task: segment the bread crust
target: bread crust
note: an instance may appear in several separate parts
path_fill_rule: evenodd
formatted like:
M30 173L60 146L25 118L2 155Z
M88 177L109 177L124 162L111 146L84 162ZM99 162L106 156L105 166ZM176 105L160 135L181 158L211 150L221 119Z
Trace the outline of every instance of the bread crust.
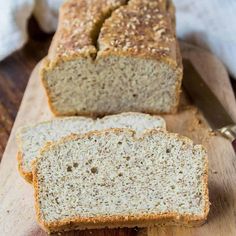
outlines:
M22 145L22 141L20 137L20 132L18 131L16 135L16 140L18 148L17 157L16 156L17 160L17 163L18 171L23 178L29 183L32 183L32 172L28 172L24 170L23 163L23 158Z
M69 13L70 4L66 4L62 7L60 17L58 29L53 39L53 42L50 48L48 57L44 61L40 75L43 86L46 92L49 106L54 115L58 116L73 115L95 116L95 117L112 114L110 113L102 113L98 111L94 112L86 111L79 111L75 110L61 111L54 104L52 98L52 93L46 79L46 74L67 61L77 60L81 58L89 60L94 64L99 63L99 59L112 56L138 58L146 60L151 60L168 64L176 74L176 85L174 99L175 103L167 113L176 113L178 109L179 99L181 90L182 70L183 72L180 52L177 40L175 34L175 19L174 15L175 11L172 1L168 0L163 2L157 1L152 1L155 7L150 8L151 15L157 15L156 8L159 5L159 13L165 20L160 20L169 33L165 40L156 40L156 48L151 49L152 53L146 49L150 45L146 45L145 49L140 50L142 46L138 36L134 36L128 35L128 39L131 41L137 39L137 43L134 45L140 49L138 50L134 47L128 48L124 51L123 48L117 48L110 45L111 39L110 33L114 34L114 37L118 37L120 33L116 33L117 27L110 29L113 25L109 17L105 22L100 31L99 41L103 42L105 49L96 49L91 40L88 37L87 41L75 46L74 41L69 37L65 39L64 35L65 31L62 24L66 19L73 21L73 13L71 17ZM141 4L148 4L148 1L131 0L128 4L129 9L134 9ZM113 12L112 17L114 21L114 14L119 21L119 10L127 8L127 5L121 6ZM161 112L157 110L139 110L137 111L153 114L166 114L166 112ZM89 56L95 53L97 56L95 60ZM152 33L144 35L147 37L151 37ZM63 53L68 49L71 53ZM61 44L62 51L57 47ZM144 28L139 28L140 32L142 32ZM109 28L110 30L108 34L105 33ZM66 41L64 42L59 38L61 37ZM124 22L127 24L130 22ZM76 6L76 1L74 1Z
M198 226L202 224L206 221L209 210L208 178L208 164L207 155L205 157L204 173L202 177L204 192L203 198L205 203L203 215L180 214L173 212L154 214L121 215L119 216L107 216L85 217L72 217L61 220L50 222L46 222L43 218L40 211L39 194L39 182L37 172L37 159L32 163L33 171L33 181L35 201L36 217L39 224L44 230L50 233L60 231L67 231L75 229L87 229L102 228L106 227L110 228L123 227L133 227L137 226L142 227L148 227L158 225L173 225L194 226ZM75 140L97 136L105 135L109 133L109 132L118 133L126 131L131 133L135 141L136 138L134 131L127 129L109 129L102 131L92 131L88 133L81 135L70 135L64 138L57 142L53 143L49 143L41 150L41 154L54 147L59 144ZM145 132L142 136L136 139L144 139L146 136L161 132L167 133L165 130L161 129L153 129ZM176 134L172 133L168 133L169 135L176 137L184 142L192 144L193 142L189 138ZM198 145L203 149L205 150L203 146Z
M24 170L23 165L23 157L22 152L18 151L17 154L18 170L18 171L23 178L29 183L32 184L33 176L32 172L28 172Z

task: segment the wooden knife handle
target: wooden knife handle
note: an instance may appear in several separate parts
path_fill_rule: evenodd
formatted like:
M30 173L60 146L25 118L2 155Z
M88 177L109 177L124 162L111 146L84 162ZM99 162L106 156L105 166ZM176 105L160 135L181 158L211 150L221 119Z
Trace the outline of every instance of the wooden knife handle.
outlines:
M234 149L234 150L236 154L236 125L229 125L231 126L227 126L220 129L219 130L220 133L232 142L232 145Z

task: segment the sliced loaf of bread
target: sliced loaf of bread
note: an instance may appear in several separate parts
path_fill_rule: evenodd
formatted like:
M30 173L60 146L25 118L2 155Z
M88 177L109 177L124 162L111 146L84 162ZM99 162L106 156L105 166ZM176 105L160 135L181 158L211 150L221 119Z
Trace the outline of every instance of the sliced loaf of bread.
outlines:
M165 129L165 123L164 119L158 116L151 116L147 114L131 112L129 113L124 113L116 115L109 116L99 119L94 120L90 118L82 117L59 118L45 122L39 123L35 125L28 126L20 128L17 133L18 153L18 168L21 174L28 182L32 182L31 162L38 156L40 148L47 142L55 141L65 136L69 135L73 133L78 134L82 134L94 130L99 130L109 128L129 128L134 130L138 132L141 132L147 129L160 128Z
M58 29L54 37L48 56L43 65L42 72L42 79L52 111L57 115L81 115L100 116L122 112L132 111L145 112L155 114L160 113L175 112L178 106L182 74L182 63L175 32L174 9L171 0L99 0L95 1L87 0L67 0L61 9Z
M49 232L76 229L111 227L144 227L162 224L178 224L190 226L202 224L206 219L209 210L208 189L207 185L208 171L207 153L202 145L194 145L190 139L161 130L150 130L141 135L136 136L135 132L128 129L111 129L109 130L93 132L82 135L71 135L55 143L47 144L33 164L33 181L35 192L35 203L38 221L42 228Z

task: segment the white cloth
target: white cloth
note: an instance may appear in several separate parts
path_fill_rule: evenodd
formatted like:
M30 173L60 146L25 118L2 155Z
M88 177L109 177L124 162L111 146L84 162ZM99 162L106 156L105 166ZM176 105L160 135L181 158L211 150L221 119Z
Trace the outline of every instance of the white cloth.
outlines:
M7 56L16 50L23 46L27 39L26 24L27 20L31 14L33 7L32 0L8 0L10 1L4 0L0 0L0 7L1 11L0 18L0 60L4 59Z
M236 13L236 0L173 0L176 6L177 28L177 33L178 37L184 40L200 46L207 49L216 55L223 62L230 73L236 79Z
M48 32L54 32L57 26L58 13L58 9L61 4L64 0L0 0L0 7L1 11L0 18L0 61L6 57L16 50L21 48L27 41L28 37L27 32L27 22L30 17L33 13L43 31Z
M236 0L231 0L174 0L176 7L177 15L177 33L178 37L184 40L208 49L219 57L226 66L232 76L236 78ZM58 9L63 0L0 0L0 7L1 11L0 18L0 60L4 59L7 56L24 45L27 40L27 21L30 15L34 14L41 28L46 32L51 32L55 31L57 25Z

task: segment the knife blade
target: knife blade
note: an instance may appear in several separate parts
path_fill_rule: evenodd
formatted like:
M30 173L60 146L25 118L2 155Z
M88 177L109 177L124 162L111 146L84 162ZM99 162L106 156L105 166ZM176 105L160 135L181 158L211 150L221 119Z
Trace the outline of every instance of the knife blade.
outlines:
M187 59L183 59L183 64L184 68L183 75L183 86L187 93L200 110L202 111L209 124L212 129L218 131L223 135L232 141L233 146L236 152L236 126L233 120L227 112L224 107L218 99L205 82L192 63Z

